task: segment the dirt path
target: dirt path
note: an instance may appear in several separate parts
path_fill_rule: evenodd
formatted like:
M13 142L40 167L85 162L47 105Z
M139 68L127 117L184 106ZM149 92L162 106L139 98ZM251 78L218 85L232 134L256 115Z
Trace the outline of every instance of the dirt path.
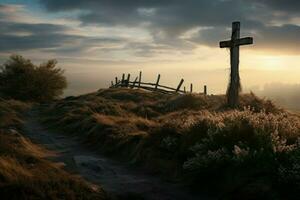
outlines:
M123 163L113 161L85 148L76 138L46 130L39 122L38 117L38 111L34 109L28 113L27 120L25 124L25 134L34 142L45 146L49 149L56 152L58 156L55 156L54 161L64 163L66 170L77 173L87 180L96 184L100 184L106 191L122 196L127 196L131 195L139 198L130 198L133 199L158 200L195 200L208 199L207 197L196 195L192 195L186 192L179 186L169 182L165 182L156 177L144 174L130 168Z

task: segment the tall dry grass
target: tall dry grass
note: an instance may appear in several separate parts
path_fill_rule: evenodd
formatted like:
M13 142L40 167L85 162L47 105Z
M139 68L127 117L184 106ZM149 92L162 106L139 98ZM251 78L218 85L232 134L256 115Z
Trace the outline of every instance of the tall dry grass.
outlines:
M300 161L299 152L300 120L298 116L292 115L274 105L271 101L257 98L254 94L246 94L241 96L241 103L238 110L229 110L225 103L225 96L219 95L215 96L191 95L166 95L139 90L119 89L108 89L89 94L76 97L69 97L49 105L42 111L46 114L44 120L55 128L66 130L81 137L89 145L105 153L123 158L170 178L180 179L198 189L207 189L218 192L224 199L254 199L261 198L268 199L293 198L300 187Z
M22 136L23 112L30 108L30 105L17 101L0 99L0 195L1 199L21 200L32 199L48 199L52 200L61 199L109 199L103 190L100 188L93 187L81 179L64 171L57 165L46 160L45 157L50 154L44 149L32 143L27 139Z

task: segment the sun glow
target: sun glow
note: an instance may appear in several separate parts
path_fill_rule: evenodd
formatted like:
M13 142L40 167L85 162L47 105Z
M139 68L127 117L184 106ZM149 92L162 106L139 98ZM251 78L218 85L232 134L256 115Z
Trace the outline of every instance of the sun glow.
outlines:
M284 58L283 58L279 56L263 56L261 59L261 63L263 63L263 67L267 70L276 70L283 69L285 64L284 63Z

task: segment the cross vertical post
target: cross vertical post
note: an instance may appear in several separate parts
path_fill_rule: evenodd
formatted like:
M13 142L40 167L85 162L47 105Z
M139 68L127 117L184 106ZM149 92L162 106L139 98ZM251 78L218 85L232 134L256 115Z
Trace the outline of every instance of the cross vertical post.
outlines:
M253 44L253 38L250 37L240 38L240 22L233 22L232 25L232 31L231 40L227 41L221 41L220 44L220 48L230 48L230 61L231 67L230 78L230 82L227 91L227 101L228 105L232 108L236 108L238 106L239 102L239 94L241 90L240 78L239 73L239 46L242 45L246 45Z
M228 94L228 102L231 107L237 107L238 105L239 97L240 85L239 66L239 46L235 46L235 45L230 48L230 59L231 67L230 84L227 92ZM240 23L238 22L233 22L232 25L232 33L231 40L233 41L240 38Z

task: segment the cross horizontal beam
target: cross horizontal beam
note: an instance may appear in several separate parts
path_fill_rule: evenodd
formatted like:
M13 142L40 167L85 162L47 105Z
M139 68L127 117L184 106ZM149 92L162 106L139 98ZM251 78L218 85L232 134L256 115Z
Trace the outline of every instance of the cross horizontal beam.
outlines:
M219 45L220 45L220 48L231 48L235 46L246 45L253 44L253 38L251 37L246 37L244 38L237 39L235 40L221 41Z

